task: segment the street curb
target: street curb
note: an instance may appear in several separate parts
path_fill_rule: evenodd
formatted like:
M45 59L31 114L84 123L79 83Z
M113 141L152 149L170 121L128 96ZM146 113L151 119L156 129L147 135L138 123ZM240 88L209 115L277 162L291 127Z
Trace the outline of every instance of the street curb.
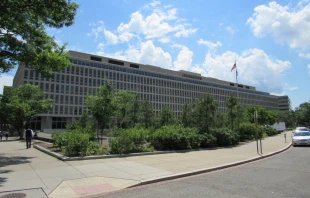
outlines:
M131 157L135 156L154 155L160 154L179 153L183 153L197 151L211 150L215 150L225 148L231 148L229 147L223 147L205 148L201 149L183 150L178 150L164 151L144 152L136 153L124 154L120 154L102 155L94 156L74 157L67 157L58 153L54 152L39 145L34 144L34 148L35 148L43 152L63 161L67 161L86 160L101 159L114 158Z
M128 188L130 188L145 185L159 182L181 178L195 175L214 171L232 167L244 164L255 161L263 159L280 153L285 151L291 147L292 143L287 146L277 151L269 153L268 154L252 158L245 160L222 165L214 167L196 170L188 172L180 173L167 176L160 177L152 179L144 180L141 181L141 183L134 185Z

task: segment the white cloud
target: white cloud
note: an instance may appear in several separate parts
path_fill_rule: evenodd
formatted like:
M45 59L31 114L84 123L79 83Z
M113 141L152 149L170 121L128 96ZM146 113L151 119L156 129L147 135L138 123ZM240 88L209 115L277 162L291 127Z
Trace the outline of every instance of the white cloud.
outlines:
M1 75L0 78L0 94L4 93L3 92L3 87L6 86L12 86L13 82L14 76Z
M118 37L114 34L111 32L107 30L104 30L104 34L106 39L109 44L117 44L118 42Z
M255 86L260 90L271 92L281 93L283 89L283 77L284 71L290 68L291 64L289 61L284 61L272 58L267 55L263 50L257 49L249 49L240 54L234 52L228 51L220 55L211 54L207 52L204 63L199 67L203 69L208 76L228 81L235 82L235 72L230 72L235 60L237 61L238 75L238 79L239 83ZM195 70L200 70L197 67Z
M156 8L151 11L153 12L144 17L140 11L135 12L131 14L129 23L121 23L116 30L120 33L128 32L131 33L143 34L146 39L159 38L159 39L168 37L169 34L174 34L175 37L187 37L192 34L193 34L198 30L195 28L187 28L190 24L180 23L185 21L183 20L179 20L179 17L177 15L178 11L177 8L168 8L170 9L160 8Z
M197 29L198 28L190 29L186 29L182 28L182 30L181 30L176 33L175 34L174 36L179 38L180 37L187 37L192 34L196 33Z
M154 1L149 4L154 7L160 4L160 1Z
M237 31L235 30L231 27L231 26L227 26L226 29L226 30L232 34L233 34Z
M204 45L208 47L210 49L208 50L214 51L219 47L223 46L221 45L223 44L219 41L218 41L214 43L213 42L201 39L200 39L196 42L200 45Z
M192 64L192 62L193 52L190 50L185 46L181 46L180 45L181 49L178 55L176 60L172 63L174 63L174 69L177 70L184 70L186 71L190 69Z
M296 86L292 86L287 83L284 83L284 89L287 89L291 91L297 90L299 88Z
M159 41L159 42L164 43L169 43L171 41L169 37L162 37L164 38L160 38Z
M297 48L310 49L310 4L305 5L301 4L298 5L300 8L295 11L288 6L283 6L273 1L267 5L263 5L257 6L254 10L254 15L247 20L247 24L249 24L253 32L256 37L262 37L268 34L272 35L277 42L282 43L286 43L292 48Z
M167 52L166 52L161 48L154 45L153 41L149 40L144 42L140 42L139 46L137 48L133 47L131 47L125 51L119 51L113 54L109 54L102 51L96 53L99 55L101 55L115 58L119 59L126 60L143 64L158 66L165 68L171 68L172 64L172 60L171 55Z
M310 64L307 65L308 71L309 76L310 74Z
M299 53L299 56L306 59L310 59L310 53Z
M131 37L132 39L135 35L128 32L125 32L119 35L119 40L122 42L127 42L131 40Z
M104 23L103 21L99 21L96 23L90 23L89 25L93 27L90 34L89 32L87 35L90 36L95 36L96 38L96 39L102 36L104 32Z

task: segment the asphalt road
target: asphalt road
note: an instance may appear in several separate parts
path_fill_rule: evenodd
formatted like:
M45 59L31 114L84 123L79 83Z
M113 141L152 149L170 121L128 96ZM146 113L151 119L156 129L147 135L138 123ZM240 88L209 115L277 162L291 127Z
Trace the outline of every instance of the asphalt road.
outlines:
M187 198L191 197L200 198L204 198L208 197L213 198L242 198L246 197L277 198L290 198L294 197L303 198L310 198L310 147L294 147L285 152L269 158L244 165L201 175L158 183L124 190L113 194L102 196L105 198L140 198L144 197L151 198Z

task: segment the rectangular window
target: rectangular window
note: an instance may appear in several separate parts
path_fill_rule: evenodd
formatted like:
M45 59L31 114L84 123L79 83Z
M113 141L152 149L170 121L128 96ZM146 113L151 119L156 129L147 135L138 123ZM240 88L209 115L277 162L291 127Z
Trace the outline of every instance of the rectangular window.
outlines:
M52 84L51 85L51 92L54 92L54 86L56 85Z
M79 74L80 70L79 72L80 68L78 66L76 69L76 75L80 75Z
M55 103L59 103L59 95L55 95Z
M79 83L79 78L80 77L76 76L75 83L77 86Z
M61 95L60 98L60 104L63 104L64 102L64 95Z
M101 58L92 56L90 58L91 60L101 62L103 60Z
M30 70L30 79L33 79L33 75L34 75L32 70L31 72Z
M59 93L59 84L57 84L56 87L56 93Z
M89 69L89 76L92 77L93 70L91 69Z
M78 96L75 96L75 103L77 106L78 102Z
M71 74L74 74L75 72L75 67L73 65L71 68Z
M69 96L65 96L65 104L68 104Z
M66 83L69 84L70 78L71 77L67 75L66 78Z
M49 84L47 82L45 85L45 92L49 92Z
M130 64L130 67L135 68L139 68L139 65L135 64Z
M64 87L65 89L64 85L61 85L61 93L64 93Z
M72 106L73 102L73 96L70 96L70 103Z
M114 64L124 66L124 62L113 60L109 60L108 62L112 64Z
M69 85L66 85L66 91L64 92L69 93Z

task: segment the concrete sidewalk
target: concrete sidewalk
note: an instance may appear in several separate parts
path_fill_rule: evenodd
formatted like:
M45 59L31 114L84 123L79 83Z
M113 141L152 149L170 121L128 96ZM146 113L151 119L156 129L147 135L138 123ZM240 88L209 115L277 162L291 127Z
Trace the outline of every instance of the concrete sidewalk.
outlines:
M0 191L10 191L31 188L41 188L51 197L79 197L92 196L109 192L121 189L141 183L141 181L186 172L212 167L235 162L259 156L256 152L256 142L245 143L235 147L225 148L220 148L213 150L208 150L141 156L102 159L64 162L50 156L33 148L26 149L25 142L17 141L2 141L0 144ZM291 143L291 132L287 132L287 143L284 142L283 134L267 138L262 141L264 154L277 151L287 146Z

